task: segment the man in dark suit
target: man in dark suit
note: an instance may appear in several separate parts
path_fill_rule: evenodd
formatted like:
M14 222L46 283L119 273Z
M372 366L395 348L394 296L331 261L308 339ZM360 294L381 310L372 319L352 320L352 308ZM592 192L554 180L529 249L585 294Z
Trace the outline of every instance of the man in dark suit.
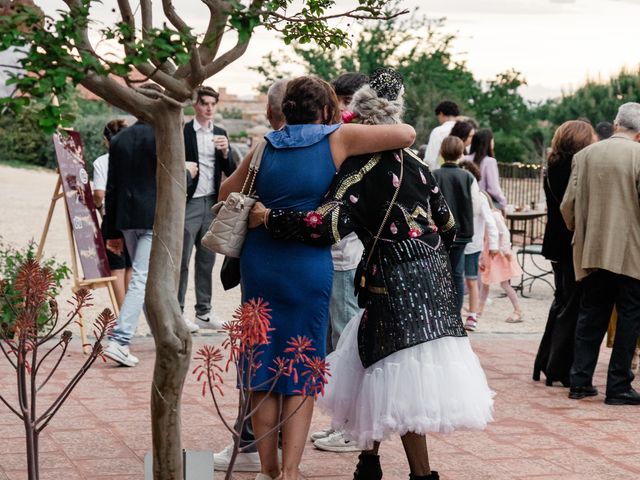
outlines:
M112 137L109 152L109 166L105 198L106 220L109 224L106 230L109 234L107 241L107 248L117 254L121 253L125 243L132 261L133 274L115 327L110 336L104 352L105 356L125 366L134 367L139 360L129 352L129 344L136 330L139 316L143 308L145 291L153 233L153 227L156 199L156 146L154 133L152 127L141 120Z
M187 166L195 164L198 170L195 176L187 175L187 192L183 247L178 299L183 312L188 280L189 263L194 246L196 250L194 279L196 296L195 315L195 324L185 317L185 322L193 332L197 327L219 329L223 325L213 314L211 310L212 282L212 271L215 259L215 254L202 245L201 241L213 219L211 208L217 199L222 173L229 176L236 168L229 146L229 141L225 130L212 124L220 94L210 87L201 87L198 91L196 104L194 104L195 118L184 126L185 149Z

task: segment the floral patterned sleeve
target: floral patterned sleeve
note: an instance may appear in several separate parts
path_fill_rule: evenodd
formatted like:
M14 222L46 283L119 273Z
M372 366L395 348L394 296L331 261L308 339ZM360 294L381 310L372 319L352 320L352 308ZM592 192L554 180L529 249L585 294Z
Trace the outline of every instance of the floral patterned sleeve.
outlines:
M454 242L457 229L454 218L447 204L445 199L440 190L435 179L430 171L428 173L428 179L431 189L429 200L432 217L434 222L438 228L438 232L448 250Z
M274 239L291 239L314 245L323 246L335 244L350 233L356 230L356 224L353 219L350 198L354 198L354 191L358 189L359 185L352 185L348 180L354 172L352 167L358 165L349 165L345 163L334 179L323 203L316 210L303 212L286 209L271 209L268 220L268 229Z

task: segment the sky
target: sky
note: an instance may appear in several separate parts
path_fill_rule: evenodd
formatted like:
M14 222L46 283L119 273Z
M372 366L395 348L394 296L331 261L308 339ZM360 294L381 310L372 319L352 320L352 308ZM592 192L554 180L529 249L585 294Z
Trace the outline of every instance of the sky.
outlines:
M526 98L537 100L557 96L580 86L587 78L604 79L616 74L622 67L636 68L640 63L637 45L639 38L640 0L404 0L401 5L411 9L419 7L419 12L432 18L447 17L444 30L458 36L452 47L457 60L464 60L477 79L489 80L502 71L513 68L521 72L529 84L521 92ZM255 34L244 56L206 83L216 87L226 87L230 92L242 95L252 94L261 77L247 67L259 65L265 54L279 51L283 44L274 33L259 30ZM175 8L196 31L204 31L209 13L199 0L174 0ZM108 25L118 17L110 9L117 6L116 0L103 0L103 5L94 8L93 17ZM35 0L50 14L65 5L60 0ZM353 6L353 0L336 0L339 7ZM161 21L161 14L157 12L155 21ZM134 9L138 0L129 0ZM223 48L233 44L225 42Z

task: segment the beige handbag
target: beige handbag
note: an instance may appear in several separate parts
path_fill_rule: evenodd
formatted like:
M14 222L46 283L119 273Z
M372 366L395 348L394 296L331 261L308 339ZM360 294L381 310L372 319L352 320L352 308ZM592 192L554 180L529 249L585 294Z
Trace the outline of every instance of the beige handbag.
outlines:
M211 250L229 257L239 258L248 229L248 219L251 209L257 200L253 188L264 150L267 141L263 141L255 148L241 192L231 192L226 200L218 202L211 208L214 218L207 232L202 239L202 244Z

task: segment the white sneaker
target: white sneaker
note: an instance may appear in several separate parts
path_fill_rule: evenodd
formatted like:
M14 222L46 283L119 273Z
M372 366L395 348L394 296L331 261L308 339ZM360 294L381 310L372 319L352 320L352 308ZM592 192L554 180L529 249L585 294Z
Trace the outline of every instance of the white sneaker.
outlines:
M188 329L189 329L190 333L194 333L201 329L200 328L196 323L195 323L186 317L183 317L183 320Z
M223 326L223 322L216 317L212 312L208 312L208 313L200 315L201 314L196 314L196 318L195 323L199 328L221 330Z
M237 454L233 469L233 471L240 472L260 472L261 466L258 452L242 452ZM221 451L217 453L214 453L214 470L221 471L227 471L233 451L234 445L231 443Z
M353 452L361 451L353 440L345 440L343 432L336 432L325 438L318 439L313 443L315 448L325 451L336 452L336 453Z
M335 430L331 428L326 428L328 429L318 431L311 434L309 439L313 442L320 439L328 437L334 433L335 433Z
M106 347L103 352L104 356L124 366L130 367L134 367L139 363L139 359L130 353L128 345L124 346L119 344L116 340L109 340Z

